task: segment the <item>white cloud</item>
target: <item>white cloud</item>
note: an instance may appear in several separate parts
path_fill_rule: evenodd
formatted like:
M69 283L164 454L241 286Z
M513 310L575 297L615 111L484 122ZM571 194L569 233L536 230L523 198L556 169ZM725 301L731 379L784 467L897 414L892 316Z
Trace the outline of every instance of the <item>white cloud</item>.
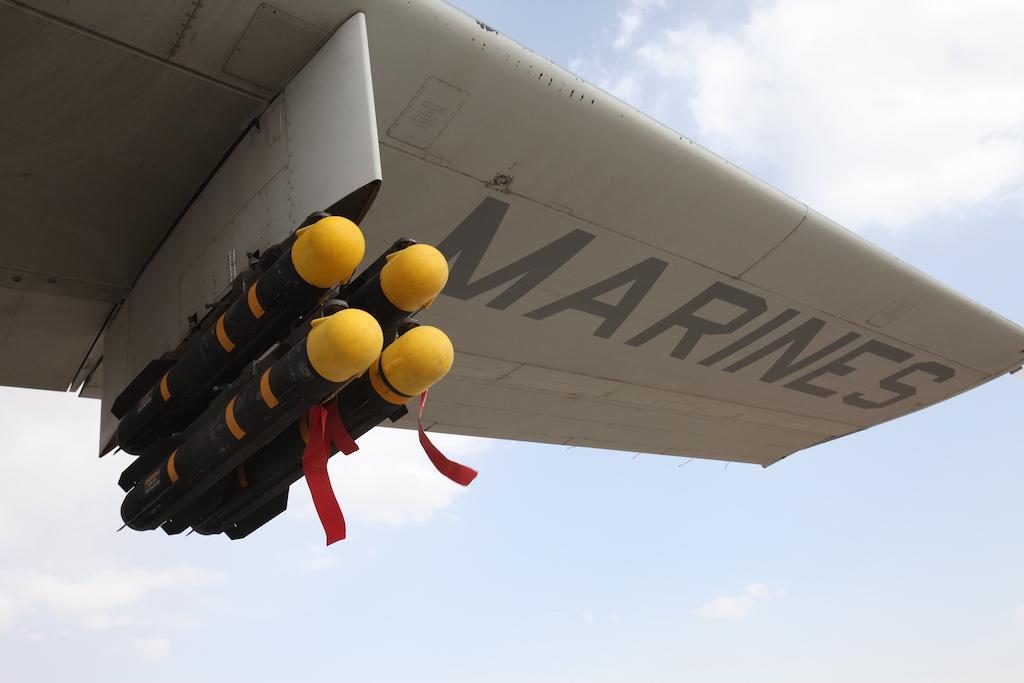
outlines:
M170 569L158 570L100 571L77 577L70 577L40 572L26 572L19 581L23 597L45 605L56 613L79 614L111 611L135 603L152 591L169 588L188 588L222 581L223 577L213 572L189 567L181 567Z
M138 621L135 617L123 615L114 615L103 613L97 613L95 614L87 614L81 618L81 623L84 628L94 631L103 631L118 628L122 628L136 624Z
M130 625L136 622L135 618L119 612L141 602L155 592L166 590L184 590L220 582L224 579L219 573L188 567L157 570L97 571L79 575L69 575L33 570L9 573L4 581L12 587L12 595L8 597L11 615L15 604L25 611L41 606L56 616L76 619L85 629L102 630Z
M331 549L320 546L315 549L312 557L307 560L307 568L312 572L316 572L340 566L341 562L337 556L332 554L327 554Z
M750 613L756 601L781 597L784 591L770 588L764 584L754 583L746 586L742 594L737 596L720 596L693 610L694 614L708 619L723 620L738 620L746 618Z
M99 460L95 457L99 418L99 402L79 399L69 394L0 388L0 407L6 424L17 427L5 430L5 457L0 482L0 549L12 557L31 551L36 559L58 549L65 556L91 551L92 534L78 531L94 525L112 532L121 524L117 512L121 493L113 483L125 461L110 457Z
M156 637L140 638L132 641L133 647L138 655L142 658L149 661L154 661L162 659L168 655L171 644L170 640L166 638Z
M741 619L747 617L752 605L752 599L747 596L737 597L718 597L693 611L696 615L711 619Z
M1014 621L1020 624L1024 624L1024 604L1013 611L1012 618L1013 616Z
M227 588L229 595L252 577L250 555L256 547L230 543L227 539L196 536L168 538L161 532L117 532L122 492L116 484L119 473L132 459L122 454L96 459L99 403L65 394L0 388L0 414L16 428L8 430L0 489L0 634L90 637L88 633L113 630L145 637L150 626L177 630L203 628L204 609L216 609L217 596L208 587L223 584L227 572L235 579ZM332 458L331 471L353 534L358 525L418 523L447 512L464 490L435 471L421 450L415 431L376 430L361 440L362 450L353 456ZM303 524L303 534L277 533L284 551L297 559L286 570L298 569L309 580L349 561L339 548L302 552L311 538L321 538L304 482L298 482L292 492L300 514L276 522L277 526ZM475 456L490 447L487 440L439 435L432 437L446 454L472 465ZM162 658L170 644L165 638L143 638L132 645L141 657Z
M350 456L336 455L330 461L331 480L346 518L349 522L393 525L426 522L435 514L451 506L457 497L468 490L452 482L436 471L421 449L415 430L376 429L359 439L360 450ZM482 438L431 434L431 439L447 456L473 466L473 458L493 447L493 442ZM306 486L300 481L293 490L289 505L296 507L299 515L307 519L316 518Z
M613 48L620 49L627 47L644 24L648 14L652 9L666 6L664 0L627 0L618 17L618 25L615 37L612 42Z
M147 538L132 532L113 533L121 523L118 513L122 493L115 484L118 474L131 458L123 455L96 459L99 403L68 394L0 388L0 411L16 428L5 431L6 445L11 456L4 459L0 491L0 628L17 624L20 630L52 629L54 620L63 628L70 626L93 632L140 624L156 605L160 605L167 621L178 593L223 582L223 572L201 566L211 560L205 554L168 567L166 551L146 556L145 550L152 547ZM170 539L158 539L162 544L174 542Z
M595 619L595 610L591 608L587 608L581 611L581 620L586 624L590 624L594 623Z
M13 599L8 595L4 593L0 593L0 632L3 632L13 624L15 616L15 605Z
M118 512L123 493L115 485L119 473L132 458L123 454L95 459L100 403L64 394L0 388L0 410L12 423L26 426L8 434L8 450L19 455L6 460L0 483L0 549L10 557L33 556L32 568L40 568L48 561L59 567L62 558L72 553L83 560L100 550L103 555L119 555L125 538L112 532L121 524ZM330 473L346 516L352 523L418 524L449 508L466 490L443 477L434 469L420 447L415 430L375 429L360 439L361 450L351 456L332 457ZM479 438L431 434L431 438L448 456L472 464L475 457L493 447L494 441ZM306 486L300 481L293 487L291 504L304 525L316 519ZM50 415L60 415L61 429L46 429ZM47 505L39 505L39 491L47 491ZM0 564L0 572L14 568L10 562ZM313 562L309 569L326 568L322 563ZM106 566L100 563L85 565L97 569ZM46 543L40 544L40 534L46 536Z
M920 2L901 0L824 3L813 0L779 0L754 4L742 26L716 30L699 21L678 20L671 27L629 34L629 56L617 50L608 57L578 60L572 65L606 89L671 124L692 117L697 140L733 161L771 176L784 190L853 228L876 226L901 229L933 216L1011 201L1019 203L1024 191L1024 51L1019 48L1019 27L1024 24L1024 4L1013 0Z
M770 597L772 593L770 589L765 584L751 584L746 587L745 592L750 598L763 598Z

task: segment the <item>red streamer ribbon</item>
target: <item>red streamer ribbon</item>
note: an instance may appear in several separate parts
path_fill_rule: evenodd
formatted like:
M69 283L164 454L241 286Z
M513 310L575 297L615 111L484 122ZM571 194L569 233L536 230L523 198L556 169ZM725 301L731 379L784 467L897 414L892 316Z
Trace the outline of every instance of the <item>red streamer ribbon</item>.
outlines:
M339 451L346 455L356 452L359 448L348 432L340 417L337 407L336 402L331 401L327 409L327 428L330 436L330 440Z
M327 466L330 449L328 434L328 410L318 405L312 407L309 412L309 437L303 456L303 472L311 494L313 502L326 535L326 544L330 545L346 537L346 527L344 518L330 481Z
M418 425L419 442L430 460L439 472L454 482L463 486L468 486L479 473L473 469L448 459L440 451L428 438L422 424L422 417L428 392L424 391L420 396L419 404Z

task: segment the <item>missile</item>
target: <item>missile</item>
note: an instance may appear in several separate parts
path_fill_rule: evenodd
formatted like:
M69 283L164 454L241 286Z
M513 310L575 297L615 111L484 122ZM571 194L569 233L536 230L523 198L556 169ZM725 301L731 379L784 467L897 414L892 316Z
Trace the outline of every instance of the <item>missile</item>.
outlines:
M383 267L362 282L358 289L344 294L349 305L369 312L379 321L388 341L394 339L397 326L403 321L430 305L446 284L449 272L447 261L442 253L434 247L426 244L412 244L386 255Z
M405 404L444 377L453 365L454 351L450 340L440 329L428 326L414 326L386 347L365 373L341 389L334 400L338 414L351 437L355 440L389 417L396 419L406 412ZM202 520L193 520L192 525L196 531L206 534L224 533L233 539L241 539L285 509L280 502L291 484L302 477L302 458L308 439L308 421L303 417L223 479L221 493L221 504Z
M395 339L399 329L417 312L430 305L446 284L448 276L448 264L442 253L434 247L404 239L396 242L386 253L376 260L338 294L347 298L351 305L371 313L381 325L386 344ZM240 500L233 500L238 488L248 481L243 467L233 476L227 476L218 489L213 489L182 512L174 522L163 527L167 533L178 533L189 526L206 533L213 533L203 521L209 519L216 509L225 506L230 499L233 505L247 504ZM293 436L309 426L303 418L288 430ZM360 435L383 420L388 415L380 415ZM405 412L397 413L393 407L390 412L398 418ZM262 468L261 464L252 464L245 467ZM291 446L302 449L297 440ZM284 511L282 505L276 512Z
M287 332L293 323L312 308L327 290L350 278L364 255L365 241L359 228L345 217L326 216L297 230L292 239L282 244L281 253L246 291L227 306L216 320L186 345L178 359L120 420L117 431L118 443L123 450L135 454L143 453L162 435L178 431L196 419L212 398L213 387L220 381L234 377L244 366Z
M387 418L396 420L408 412L403 404L445 376L455 357L450 340L437 328L421 327L410 317L430 304L447 283L448 262L436 248L401 239L356 278L350 279L365 247L358 227L323 218L299 229L293 237L265 252L253 287L240 277L235 298L225 298L209 317L212 321L183 344L173 365L132 410L123 414L119 435L141 455L122 475L119 483L128 492L120 510L127 526L140 530L162 528L169 534L179 533L190 526L202 533L223 533L240 539L286 509L289 485L302 476L312 407L329 403L338 430L359 437ZM421 433L420 441L439 470L460 483L443 465L451 465ZM144 372L136 382L142 388L167 367ZM323 369L331 362L343 363L346 373L333 374ZM126 407L142 392L125 391ZM356 331L369 325L377 334ZM348 283L332 290L340 279Z
M352 307L365 310L375 317L381 325L386 345L396 338L399 329L414 314L430 304L443 288L448 279L448 264L442 253L433 247L404 239L396 242L386 253L376 260L339 292L339 296L345 296ZM234 495L245 476L244 468L235 475L228 475L219 487L214 487L205 495L197 499L177 516L173 524L162 526L167 533L178 533L205 520ZM298 420L288 431L295 435L300 427ZM383 415L366 429L383 420ZM307 427L303 419L301 427ZM262 465L251 465L258 468Z
M312 321L308 335L278 358L270 357L240 382L237 390L226 390L188 430L186 439L164 458L155 469L127 494L120 509L126 525L136 530L154 529L171 519L276 436L299 417L365 371L381 353L383 336L380 326L372 316L361 310L348 309ZM321 284L338 272L334 269L312 276ZM295 261L307 264L302 256Z

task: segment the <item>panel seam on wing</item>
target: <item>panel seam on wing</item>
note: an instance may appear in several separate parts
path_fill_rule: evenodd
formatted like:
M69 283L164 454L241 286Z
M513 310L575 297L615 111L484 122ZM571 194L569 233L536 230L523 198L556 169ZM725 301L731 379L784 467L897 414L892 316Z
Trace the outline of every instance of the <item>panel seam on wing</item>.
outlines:
M768 409L762 406L731 401L695 393L685 393L686 396L757 410L770 410L779 414L799 418L825 421L854 428L864 428L864 425L853 424L830 418L825 418L772 408ZM676 393L682 393L665 388L639 384L594 374L589 374L585 377L636 387ZM471 378L454 375L457 380L476 384L489 385L512 374L513 370L494 380L488 380L482 381ZM462 354L493 361L503 362L503 359L485 356L478 353L462 352ZM548 367L530 363L530 367L547 370L564 372L564 369ZM497 385L512 388L522 388L509 385ZM612 405L622 404L604 401Z
M794 235L800 227L804 224L810 213L810 208L804 204L804 211L802 216L794 228L777 243L768 250L752 264L745 269L736 277L742 281L744 276L768 258L780 247Z
M274 97L263 96L227 82L140 49L116 39L59 17L23 4L15 0L3 0L5 4L37 18L63 27L69 30L128 52L136 56L234 93L267 105L273 101Z
M932 350L890 335L881 330L870 327L864 322L858 322L832 312L823 310L807 302L801 301L766 287L720 270L709 265L658 246L619 231L611 227L571 213L523 194L511 190L506 194L566 216L573 220L599 229L679 259L731 280L742 282L763 292L770 293L801 308L803 313L816 312L838 321L842 321L861 331L886 339L956 365L959 369L968 370L988 378L997 376L959 360L954 359ZM450 166L442 166L429 159L383 140L379 138L379 144L430 165L437 169L450 172L486 186L489 181ZM765 254L767 256L790 237L804 222L809 215L811 210L807 205L800 203L805 208L804 217L783 240Z

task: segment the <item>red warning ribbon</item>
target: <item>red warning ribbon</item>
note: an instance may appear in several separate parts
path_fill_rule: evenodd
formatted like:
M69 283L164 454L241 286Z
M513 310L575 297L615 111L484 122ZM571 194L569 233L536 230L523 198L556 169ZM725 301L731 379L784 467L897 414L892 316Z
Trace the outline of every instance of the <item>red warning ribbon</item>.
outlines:
M339 451L346 455L351 454L359 450L359 447L350 435L340 417L337 407L336 402L331 401L327 410L327 428L330 436L330 440Z
M428 438L422 424L422 417L428 393L424 391L420 396L419 402L418 425L419 442L432 463L439 472L454 482L463 486L468 486L479 473L473 469L446 458L434 444Z
M313 502L326 535L327 546L346 537L346 525L341 509L331 485L327 467L327 463L330 452L330 445L328 435L328 410L318 405L312 407L309 412L309 437L303 456L303 472L309 488Z

